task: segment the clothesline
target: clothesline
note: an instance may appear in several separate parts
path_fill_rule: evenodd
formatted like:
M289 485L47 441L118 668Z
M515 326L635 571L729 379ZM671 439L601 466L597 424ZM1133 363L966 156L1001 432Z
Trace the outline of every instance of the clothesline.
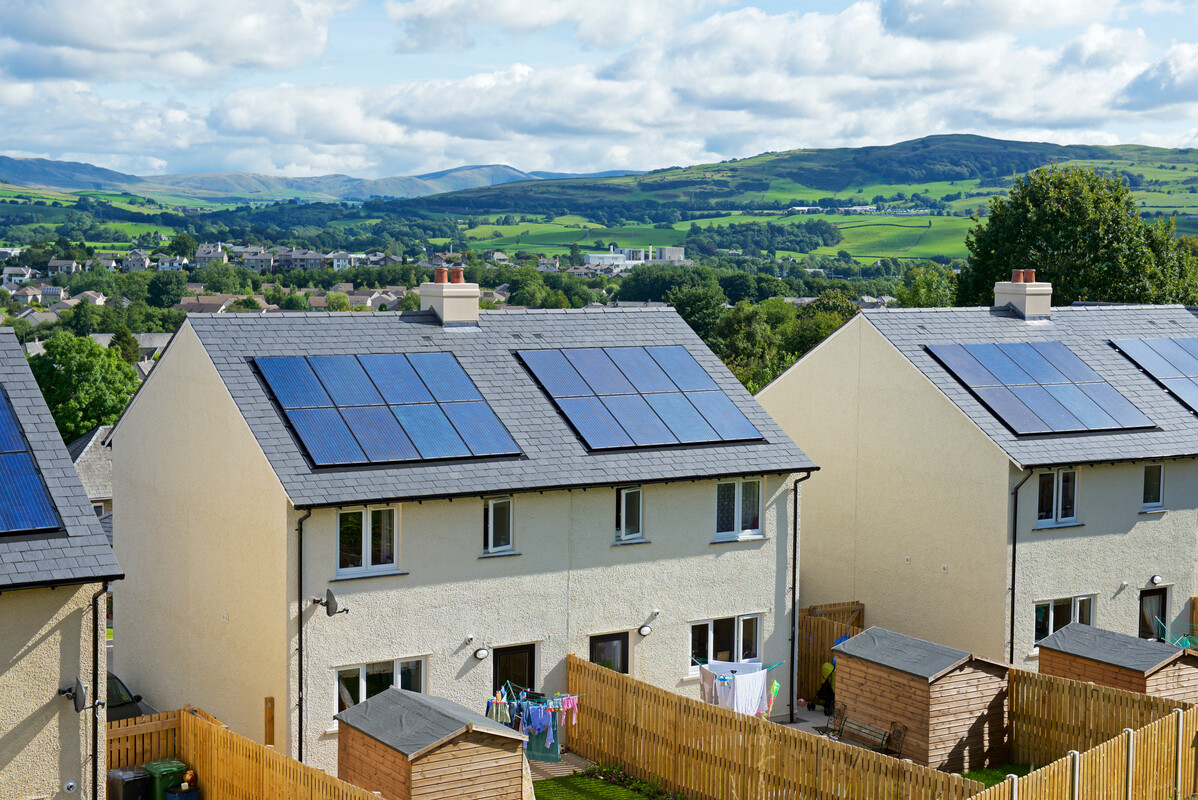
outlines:
M785 659L767 667L763 667L761 671L768 671L773 669L786 663ZM698 660L692 656L692 660L696 665L703 666L707 666L706 662ZM742 662L748 664L756 662Z

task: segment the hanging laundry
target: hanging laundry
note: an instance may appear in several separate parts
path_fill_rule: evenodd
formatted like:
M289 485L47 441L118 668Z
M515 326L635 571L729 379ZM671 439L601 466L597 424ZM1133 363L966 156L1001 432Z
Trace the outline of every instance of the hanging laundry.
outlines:
M732 709L740 713L755 715L766 708L767 700L766 694L768 674L764 671L760 670L749 673L738 674L733 677L733 702Z

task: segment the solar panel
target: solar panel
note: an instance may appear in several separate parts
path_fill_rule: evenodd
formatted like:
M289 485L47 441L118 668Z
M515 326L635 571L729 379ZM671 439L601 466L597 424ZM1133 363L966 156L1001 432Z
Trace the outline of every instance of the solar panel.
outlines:
M604 405L614 418L628 434L636 446L664 445L678 443L678 439L641 395L612 395L601 399Z
M666 423L674 435L682 442L691 443L720 441L720 438L713 428L682 393L655 393L644 396L648 403Z
M675 391L677 387L665 372L643 347L620 347L616 348L605 348L605 352L639 392Z
M591 448L597 449L629 447L634 445L634 441L606 408L597 396L558 398L557 403L567 418Z
M1118 430L1151 427L1153 422L1061 342L1031 342L1027 343L944 344L927 346L927 350L1017 435Z
M637 392L632 384L602 349L596 348L581 348L562 351L566 357L596 395L630 394Z
M685 395L723 440L744 440L757 438L761 435L744 414L724 393L715 391L689 392Z
M0 393L0 534L60 528L61 526L48 491L22 433L14 412L6 396Z
M647 347L648 352L676 385L680 389L684 391L711 390L718 388L711 376L701 367L690 353L682 346Z
M1198 338L1179 338L1125 339L1112 340L1112 344L1128 358L1153 378L1192 411L1198 412Z
M5 401L0 403L0 452L17 452L26 450L26 446L16 419L9 404Z
M569 362L561 350L532 350L518 352L519 357L533 373L547 393L553 398L591 395L595 393Z
M412 354L329 355L302 357L263 357L255 361L313 464L322 467L521 454L519 447L451 353L420 353ZM4 421L0 414L0 442L4 436Z

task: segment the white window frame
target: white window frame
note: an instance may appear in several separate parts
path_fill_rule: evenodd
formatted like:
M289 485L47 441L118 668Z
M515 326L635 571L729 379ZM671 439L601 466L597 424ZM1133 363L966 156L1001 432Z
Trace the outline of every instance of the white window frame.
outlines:
M1033 605L1033 646L1037 645L1040 640L1035 638L1035 610L1041 606L1046 606L1048 611L1048 637L1054 632L1053 610L1056 604L1066 600L1070 601L1070 622L1079 621L1079 611L1081 603L1088 600L1090 604L1090 614L1089 625L1096 625L1097 609L1097 594L1086 594L1070 597L1061 597L1035 601Z
M1164 496L1165 486L1164 465L1161 461L1144 465L1144 483L1142 489L1142 505L1141 510L1147 512L1163 510L1164 506ZM1159 498L1156 502L1150 503L1143 498L1146 493L1148 482L1148 472L1153 469L1158 469L1160 474L1159 481Z
M733 661L740 663L761 663L762 633L762 627L765 615L761 613L750 613L724 617L691 621L687 641L687 649L689 666L688 675L693 676L699 676L699 665L695 664L690 654L694 627L706 625L707 631L707 649L708 661L712 660L714 647L714 623L718 620L735 619L734 642L734 656ZM750 659L740 659L741 646L743 637L743 624L745 620L751 618L757 621L756 649L757 657Z
M333 668L334 684L333 708L335 716L340 698L339 694L340 690L341 673L348 670L357 669L359 677L358 690L358 698L354 704L359 704L370 698L364 697L366 689L366 668L390 664L394 681L393 686L400 687L402 665L414 662L419 662L421 666L420 677L420 687L411 690L427 694L427 678L428 656L418 656L408 657L356 664L350 664L338 666Z
M637 486L617 487L616 530L616 540L622 542L635 541L640 541L644 539L644 498L643 487ZM639 531L632 533L627 532L627 521L625 511L625 498L633 492L637 495L636 499L638 511Z
M726 485L735 485L734 529L730 531L723 531L715 530L714 541L737 541L745 539L763 538L764 498L764 479L760 477L753 477L734 480L717 481L715 496L714 523L718 529L719 507L719 487ZM744 513L744 496L745 484L757 484L757 528L743 528L741 523Z
M1042 528L1061 526L1074 525L1078 523L1078 511L1080 503L1079 471L1075 468L1062 468L1043 473L1038 477L1036 486L1037 490L1037 513L1036 528ZM1039 488L1042 477L1052 475L1053 483L1052 518L1040 518ZM1062 487L1065 474L1073 474L1073 514L1067 517L1062 515Z
M396 573L400 571L400 508L393 506L365 506L361 507L338 509L334 537L336 577L340 579L371 575ZM341 567L341 519L343 515L360 513L362 517L362 566L345 568ZM374 512L390 512L392 516L392 563L376 565L371 563L372 547L374 534L372 517Z
M484 498L484 535L483 548L484 554L514 553L515 526L514 511L514 495L505 495L493 497ZM508 503L508 519L509 541L505 546L495 546L492 535L494 530L495 508L498 503Z
M92 503L92 508L97 518L104 516L104 505L101 503Z

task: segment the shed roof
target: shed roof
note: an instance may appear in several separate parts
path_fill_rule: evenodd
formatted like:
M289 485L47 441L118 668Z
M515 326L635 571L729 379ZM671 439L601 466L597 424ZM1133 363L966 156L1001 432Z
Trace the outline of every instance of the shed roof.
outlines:
M507 738L523 740L527 737L499 723L449 700L421 693L392 687L336 715L337 721L356 729L414 760L432 749L464 732L477 731Z
M1145 674L1149 674L1179 658L1186 652L1183 648L1165 642L1140 638L1102 629L1081 623L1071 623L1036 643L1039 647L1080 657Z
M841 653L924 679L930 682L972 658L971 653L908 636L875 626L868 629L833 648L834 652Z

